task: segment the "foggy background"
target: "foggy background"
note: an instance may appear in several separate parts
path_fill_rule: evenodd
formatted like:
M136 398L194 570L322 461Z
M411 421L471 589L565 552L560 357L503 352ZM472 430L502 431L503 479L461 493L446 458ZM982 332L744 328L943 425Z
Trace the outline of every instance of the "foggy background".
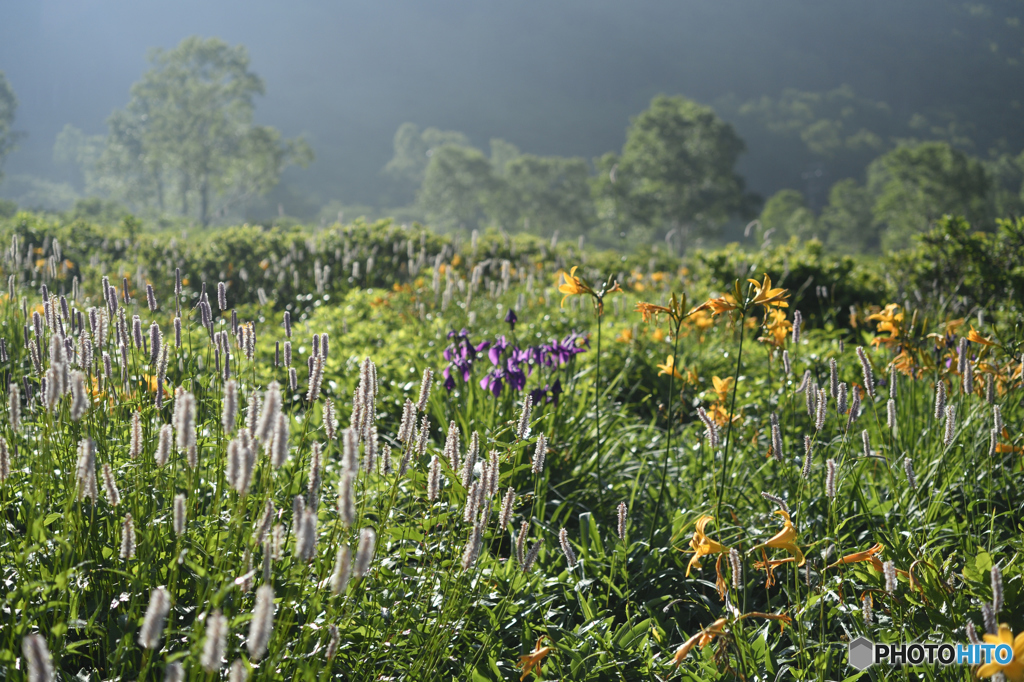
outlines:
M317 156L308 169L289 168L268 201L296 217L311 218L329 201L376 206L407 205L414 197L380 172L392 155L392 138L401 123L463 132L482 150L491 138L503 138L527 153L583 157L588 160L621 148L629 120L644 109L656 93L680 94L710 105L737 129L748 147L738 166L750 189L766 197L787 186L801 190L812 206L823 204L830 184L845 176L860 178L871 156L832 158L808 152L799 139L741 108L763 97L779 98L786 89L824 93L845 85L870 112L871 130L886 140L908 137L946 139L979 157L998 147L1017 153L1022 148L1021 103L1024 99L1022 1L965 3L936 0L871 0L855 2L690 0L686 2L581 0L502 3L461 0L352 2L191 0L163 3L116 0L44 0L0 3L0 64L20 102L13 128L26 134L5 164L6 185L28 176L81 189L81 174L72 166L54 162L54 137L69 123L89 134L105 134L105 118L128 102L129 88L148 67L146 51L155 46L171 49L188 35L214 36L249 49L252 70L266 81L266 95L257 99L256 120L292 137L303 134Z

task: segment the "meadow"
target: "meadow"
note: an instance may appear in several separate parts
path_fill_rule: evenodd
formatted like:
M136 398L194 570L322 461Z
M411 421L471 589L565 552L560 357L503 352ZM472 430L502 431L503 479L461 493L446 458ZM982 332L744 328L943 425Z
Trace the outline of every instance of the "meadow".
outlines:
M99 226L24 213L0 223L8 290L0 305L0 519L0 676L6 679L327 680L669 680L1024 679L1024 496L1024 406L1021 245L1024 223L1008 221L986 234L950 218L902 253L870 261L832 255L815 242L727 248L675 257L663 249L624 255L495 231L460 240L384 221L319 229L238 227L201 235L147 233L138 222ZM997 642L1016 636L1016 659L1008 665L872 667L862 673L847 664L847 642Z

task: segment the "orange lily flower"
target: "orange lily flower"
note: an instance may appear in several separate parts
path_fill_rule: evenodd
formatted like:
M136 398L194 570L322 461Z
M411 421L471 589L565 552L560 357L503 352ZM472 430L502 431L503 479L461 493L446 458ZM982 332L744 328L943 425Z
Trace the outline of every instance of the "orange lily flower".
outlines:
M541 643L547 635L542 635L537 641L533 651L525 655L522 655L520 662L517 667L522 668L523 672L520 678L521 682L532 672L536 674L540 674L542 661L544 657L550 653L551 647L546 646L542 648Z
M757 288L757 292L752 302L754 304L762 305L766 307L774 306L779 307L788 307L788 303L784 299L789 296L788 290L781 288L772 288L772 283L769 275L765 272L763 284L751 279L747 280Z
M870 562L876 571L883 572L882 562L876 556L885 548L881 543L877 543L865 551L848 554L826 568L833 568L841 565L862 562Z
M691 649L697 644L702 648L712 641L715 636L723 634L727 619L719 618L710 625L698 632L681 645L673 657L673 663L677 666L685 659ZM791 623L792 619L788 616L783 614L769 614L761 612L751 612L738 616L737 621L752 617L781 621L783 630L786 623Z
M756 549L760 547L769 547L784 550L795 556L797 562L797 566L802 566L807 562L801 550L796 544L797 533L788 513L783 510L778 510L774 513L781 515L784 520L784 526L782 530L766 542L755 546L751 549Z
M722 297L710 299L692 309L687 315L691 315L697 312L710 309L714 316L737 309L738 305L733 297L728 294Z
M622 329L618 335L617 335L615 340L620 343L627 343L631 342L633 338L633 334L632 329L627 327Z
M723 627L727 622L725 618L719 618L706 628L698 632L687 640L684 644L679 647L672 659L675 666L678 666L686 657L691 649L699 643L700 647L702 648L711 641L715 636L724 633Z
M985 643L995 645L1004 644L1010 646L1013 652L1012 658L1007 664L1000 664L993 660L979 668L977 672L979 677L990 677L1001 671L1005 678L1011 682L1024 682L1024 632L1019 633L1015 638L1009 627L1005 623L1000 625L999 631L997 635L984 634Z
M661 314L671 314L671 310L667 307L644 302L638 302L635 307L636 311L641 313L643 321L648 323Z
M970 331L967 336L968 341L978 343L987 346L993 346L998 345L990 339L985 337L982 337L972 326Z

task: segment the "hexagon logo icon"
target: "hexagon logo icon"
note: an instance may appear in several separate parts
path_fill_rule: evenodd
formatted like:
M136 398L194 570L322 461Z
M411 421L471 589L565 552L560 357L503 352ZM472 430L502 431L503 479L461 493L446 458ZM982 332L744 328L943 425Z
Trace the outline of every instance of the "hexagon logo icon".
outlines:
M872 642L863 637L859 637L849 642L848 657L848 664L859 670L863 670L874 664L873 646Z

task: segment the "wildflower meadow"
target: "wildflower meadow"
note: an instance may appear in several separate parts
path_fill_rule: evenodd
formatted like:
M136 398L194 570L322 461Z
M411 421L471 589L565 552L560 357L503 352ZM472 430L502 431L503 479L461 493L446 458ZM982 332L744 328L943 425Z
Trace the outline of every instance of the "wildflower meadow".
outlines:
M829 255L815 242L675 255L666 250L630 256L495 230L462 240L384 221L312 229L240 227L199 235L145 231L130 223L103 227L22 213L0 224L7 291L0 302L0 677L12 680L830 680L1024 678L1024 402L1024 324L1018 242L1024 223L1009 221L956 252L949 246L969 233L962 221L946 218L929 239L875 262ZM881 643L1007 642L1016 655L1009 663L851 667L847 645L858 637Z

